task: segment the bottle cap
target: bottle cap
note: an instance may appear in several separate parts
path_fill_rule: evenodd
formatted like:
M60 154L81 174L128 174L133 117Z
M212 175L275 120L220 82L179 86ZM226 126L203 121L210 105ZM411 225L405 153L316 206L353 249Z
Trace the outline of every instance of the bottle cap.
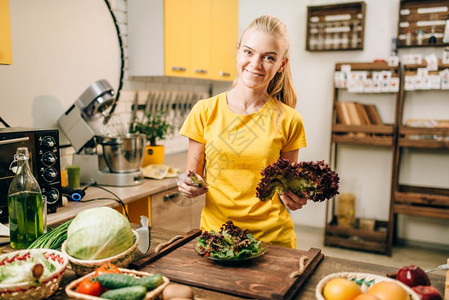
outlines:
M16 153L15 157L16 156L18 156L17 158L23 159L27 159L29 158L29 154L28 149L27 147L18 147ZM15 158L16 160L16 157Z
M20 160L28 160L29 158L28 148L26 147L18 147L15 156L14 154L14 158L9 167L9 171L10 169L13 173L17 174L18 169L17 165L17 161Z

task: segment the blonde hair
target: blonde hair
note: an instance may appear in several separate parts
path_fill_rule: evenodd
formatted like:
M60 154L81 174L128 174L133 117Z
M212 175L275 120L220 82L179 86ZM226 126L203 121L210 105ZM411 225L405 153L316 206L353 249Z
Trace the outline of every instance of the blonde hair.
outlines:
M297 95L292 82L290 65L287 61L283 69L284 70L277 73L270 82L267 89L269 96L280 102L282 102L295 109L297 101ZM284 59L289 57L289 48L290 44L286 25L276 17L265 15L253 20L244 31L240 39L239 46L243 37L247 30L254 28L263 32L269 33L285 40L287 48L283 58ZM237 82L237 78L234 82L234 86Z

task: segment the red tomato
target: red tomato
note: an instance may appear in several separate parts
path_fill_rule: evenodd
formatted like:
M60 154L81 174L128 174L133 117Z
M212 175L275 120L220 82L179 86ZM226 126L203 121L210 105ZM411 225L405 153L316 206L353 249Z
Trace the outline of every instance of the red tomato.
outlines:
M118 267L111 263L108 263L104 264L98 268L97 268L95 272L95 276L97 276L101 274L112 273L121 273Z
M93 278L85 278L85 279L81 281L78 285L76 289L76 292L88 295L95 296L99 297L101 295L102 291L102 287L98 281L97 281Z

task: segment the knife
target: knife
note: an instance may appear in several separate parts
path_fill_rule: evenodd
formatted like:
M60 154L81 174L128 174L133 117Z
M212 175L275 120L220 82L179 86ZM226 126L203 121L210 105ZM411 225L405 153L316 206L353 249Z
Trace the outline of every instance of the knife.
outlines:
M149 225L149 221L148 217L144 216L140 216L140 221L141 227L137 229L136 230L136 231L139 235L140 240L139 243L137 247L139 251L143 254L147 253L150 247L150 235L148 227Z

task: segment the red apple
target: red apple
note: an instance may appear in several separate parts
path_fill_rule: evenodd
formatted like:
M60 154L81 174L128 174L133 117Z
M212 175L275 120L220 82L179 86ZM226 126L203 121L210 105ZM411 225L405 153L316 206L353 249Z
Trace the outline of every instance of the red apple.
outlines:
M396 279L409 286L412 287L420 285L426 286L430 286L430 280L426 272L419 267L414 265L409 265L411 266L405 266L400 269L397 274L397 278Z
M411 288L421 297L421 300L443 300L443 298L441 294L436 288L432 286L427 286L419 285Z

